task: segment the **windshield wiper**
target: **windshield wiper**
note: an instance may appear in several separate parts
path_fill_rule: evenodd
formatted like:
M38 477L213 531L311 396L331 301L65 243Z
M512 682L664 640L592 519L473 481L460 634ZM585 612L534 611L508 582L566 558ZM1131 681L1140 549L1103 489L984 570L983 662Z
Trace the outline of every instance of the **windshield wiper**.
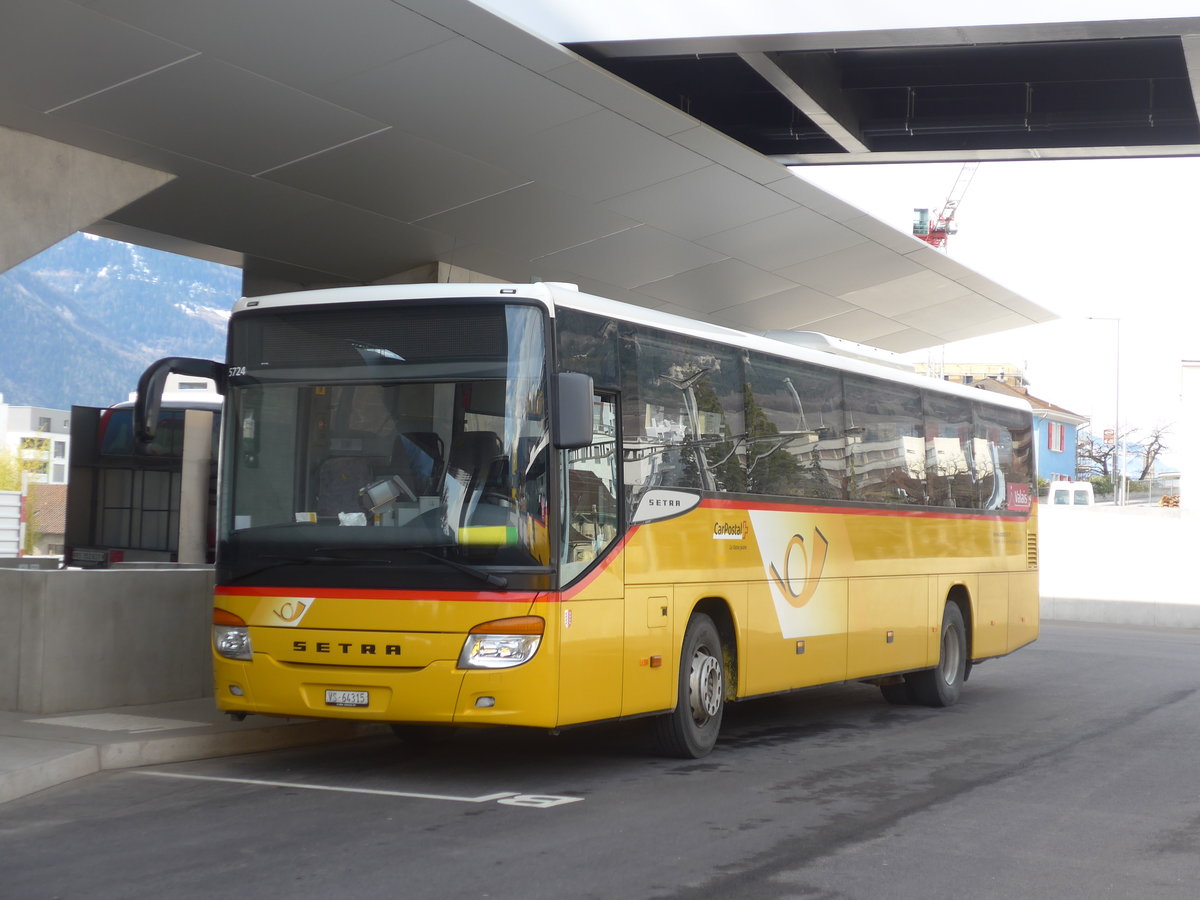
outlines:
M478 567L452 560L421 549L411 548L411 552L430 558L471 576L497 587L507 587L508 583L507 579Z
M366 560L341 557L319 556L296 557L279 555L263 555L261 559L269 559L274 561L238 575L239 579L249 577L271 569L291 565L395 565L390 560Z
M395 566L401 565L393 560L383 559L365 559L349 557L316 555L303 557L278 555L267 555L260 558L274 561L238 575L238 579L247 578L268 570L288 565L294 565ZM452 560L419 548L404 548L414 553L432 559L478 579L496 587L504 588L509 584L507 579L478 567ZM317 548L320 550L333 548Z

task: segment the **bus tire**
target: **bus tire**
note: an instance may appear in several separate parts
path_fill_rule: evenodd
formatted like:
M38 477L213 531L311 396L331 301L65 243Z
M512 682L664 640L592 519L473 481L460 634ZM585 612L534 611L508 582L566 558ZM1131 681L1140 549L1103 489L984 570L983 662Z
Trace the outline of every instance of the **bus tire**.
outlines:
M682 645L677 682L677 702L674 712L657 718L656 735L660 750L667 756L696 760L708 755L716 743L724 712L725 688L724 654L719 634L711 618L704 613L695 613L689 621Z
M942 618L939 663L934 668L910 674L906 677L915 701L920 704L933 707L947 707L956 703L960 696L964 680L968 653L965 625L961 611L956 603L947 601Z

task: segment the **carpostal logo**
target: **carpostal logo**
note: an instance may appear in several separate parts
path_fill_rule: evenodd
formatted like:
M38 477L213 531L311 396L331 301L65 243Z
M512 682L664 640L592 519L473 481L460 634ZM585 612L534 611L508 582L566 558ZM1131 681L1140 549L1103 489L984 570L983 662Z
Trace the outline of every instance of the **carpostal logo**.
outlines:
M739 522L729 522L719 521L714 524L713 535L713 540L721 540L744 541L748 539L751 531L749 520L743 520Z
M767 585L782 635L786 639L843 633L846 626L846 613L844 589L833 583L848 560L844 531L836 522L818 522L815 517L794 515L784 512L751 510L749 514Z
M814 596L823 574L829 546L828 540L818 527L814 529L808 542L801 534L794 534L789 541L783 555L782 571L772 562L769 567L769 573L774 584L790 605L796 608L804 607Z
M313 603L312 598L299 599L291 598L284 601L274 607L272 611L279 621L290 627L297 627Z

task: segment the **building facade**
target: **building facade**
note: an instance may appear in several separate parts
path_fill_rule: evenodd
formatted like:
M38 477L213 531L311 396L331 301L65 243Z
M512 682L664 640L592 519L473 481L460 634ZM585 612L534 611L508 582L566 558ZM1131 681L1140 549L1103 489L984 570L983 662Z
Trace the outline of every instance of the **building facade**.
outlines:
M68 479L68 466L70 443L70 411L28 406L7 405L0 394L0 448L16 460L21 471L27 473L26 482L32 484L66 484Z

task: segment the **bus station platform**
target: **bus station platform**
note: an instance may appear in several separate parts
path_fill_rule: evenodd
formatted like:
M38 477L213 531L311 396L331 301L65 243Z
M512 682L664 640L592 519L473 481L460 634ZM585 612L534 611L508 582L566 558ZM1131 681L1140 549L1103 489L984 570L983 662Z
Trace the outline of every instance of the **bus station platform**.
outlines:
M0 711L0 804L90 774L110 770L272 750L346 740L385 732L387 726L326 720L292 719L251 716L239 723L216 709L211 697L167 703L47 715Z

